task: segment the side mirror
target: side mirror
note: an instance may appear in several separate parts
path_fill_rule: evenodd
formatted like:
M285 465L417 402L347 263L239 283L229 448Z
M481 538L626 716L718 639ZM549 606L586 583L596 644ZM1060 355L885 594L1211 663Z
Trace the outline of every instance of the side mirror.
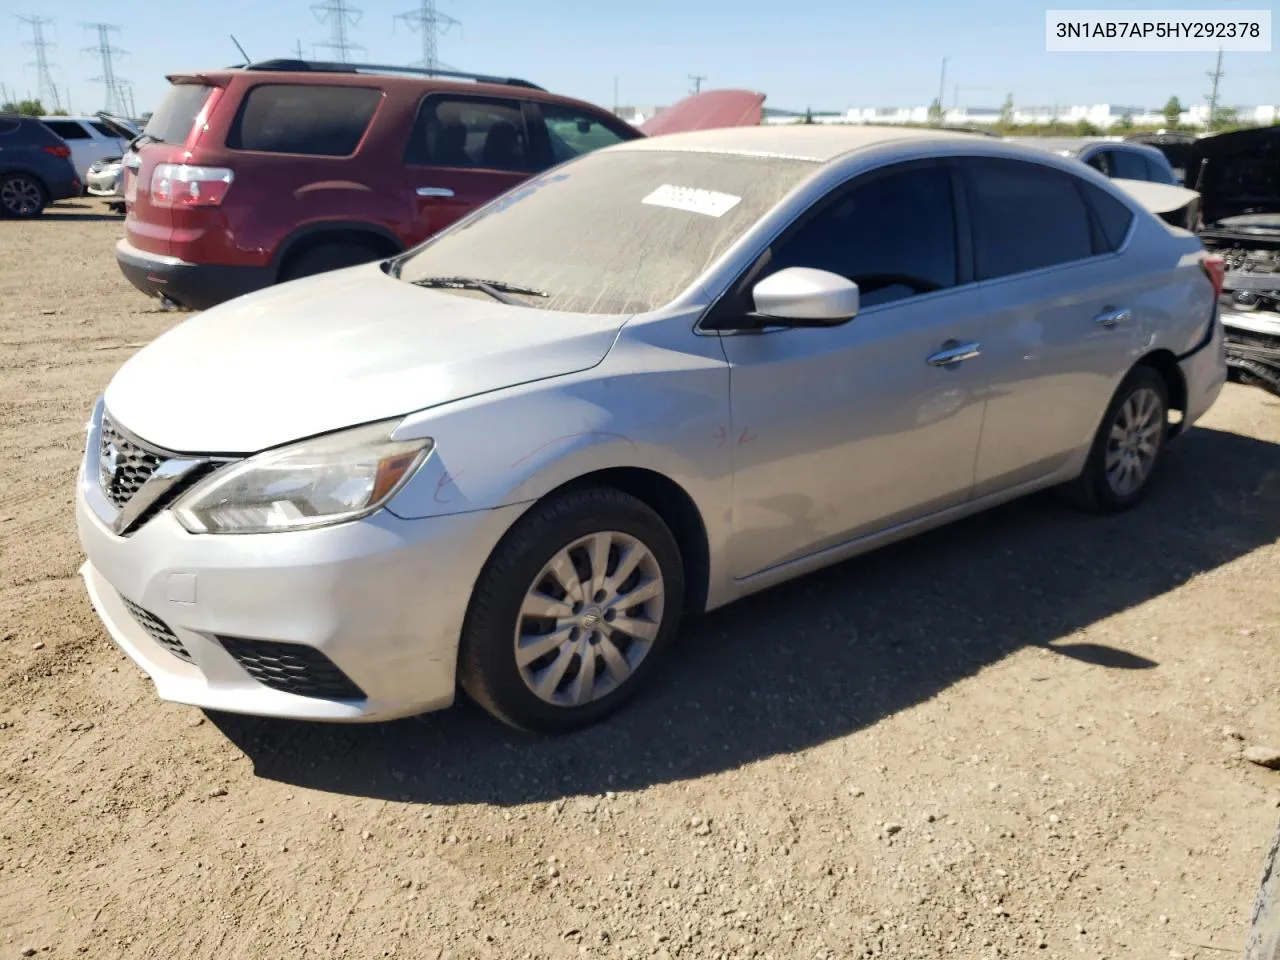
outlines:
M775 322L780 325L798 327L819 327L840 325L852 319L859 311L860 293L857 284L837 274L815 268L789 267L769 276L752 287L752 297L756 315L766 323Z

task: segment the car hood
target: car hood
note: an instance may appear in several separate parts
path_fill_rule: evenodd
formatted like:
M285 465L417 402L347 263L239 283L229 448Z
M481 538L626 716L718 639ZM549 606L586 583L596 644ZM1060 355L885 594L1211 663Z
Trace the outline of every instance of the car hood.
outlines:
M1280 212L1280 125L1212 135L1199 139L1191 147L1186 169L1187 185L1201 192L1203 221L1207 224L1242 215Z
M180 323L130 358L108 385L103 402L116 423L147 443L177 453L242 454L353 425L394 417L478 394L591 368L605 357L627 317L560 313L421 288L387 276L378 264L368 264L272 287L219 305Z

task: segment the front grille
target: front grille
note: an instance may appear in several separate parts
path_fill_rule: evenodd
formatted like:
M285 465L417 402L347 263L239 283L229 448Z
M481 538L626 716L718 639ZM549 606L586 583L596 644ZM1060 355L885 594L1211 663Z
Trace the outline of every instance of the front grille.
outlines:
M306 645L220 636L218 640L227 651L255 680L272 689L301 696L334 700L367 700L366 694L320 650Z
M193 662L193 658L170 628L160 619L134 603L122 597L122 601L130 613L149 635L155 641L175 656L187 662Z
M100 478L103 492L117 509L124 507L166 458L142 447L125 437L110 419L104 415L101 425L100 462Z

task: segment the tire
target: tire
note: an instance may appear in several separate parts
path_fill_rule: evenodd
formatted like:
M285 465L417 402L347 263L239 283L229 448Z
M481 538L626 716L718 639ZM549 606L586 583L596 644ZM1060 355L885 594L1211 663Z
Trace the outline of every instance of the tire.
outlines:
M1255 899L1245 953L1245 960L1280 960L1280 828L1277 828L1264 863L1258 891Z
M0 216L18 219L29 219L39 216L47 205L48 197L43 185L37 178L23 173L15 173L0 178Z
M350 242L333 242L313 247L295 256L290 256L280 273L279 282L284 282L365 263L378 259L380 255L373 247L365 244Z
M683 563L675 537L657 513L637 498L611 488L594 487L571 491L537 505L517 522L498 545L478 578L465 621L459 654L459 681L464 691L493 716L515 728L534 733L560 733L592 724L615 712L636 693L675 635L684 597ZM605 590L592 594L591 546L607 537ZM610 605L618 588L627 597L648 598L633 606ZM636 563L620 582L613 582L624 557ZM528 614L525 600L555 616L541 617ZM633 633L611 624L625 619ZM517 644L526 649L523 661L517 657ZM559 561L562 578L550 572ZM631 553L638 544L644 554Z
M1145 496L1159 468L1168 436L1168 389L1163 377L1151 367L1139 365L1133 368L1117 390L1102 419L1082 473L1076 480L1060 488L1060 495L1077 508L1097 514L1115 514L1131 508ZM1109 473L1109 462L1114 468L1117 453L1120 461L1132 463L1138 472ZM1127 433L1122 441L1113 440L1113 430ZM1125 429L1129 421L1141 425L1134 432ZM1117 442L1123 445L1119 452L1114 448Z

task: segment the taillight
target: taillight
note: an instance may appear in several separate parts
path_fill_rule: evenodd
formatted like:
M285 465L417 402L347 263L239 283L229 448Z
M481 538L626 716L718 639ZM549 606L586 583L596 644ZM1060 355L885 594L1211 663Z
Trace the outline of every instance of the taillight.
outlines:
M152 176L150 190L152 203L161 206L194 207L219 205L225 197L233 180L233 173L231 169L165 163L157 165Z
M59 158L68 159L71 155L71 151L69 147L64 144L46 146L42 149L47 153Z
M1201 261L1203 269L1213 285L1216 298L1220 297L1223 291L1225 278L1226 266L1224 258L1216 255L1207 255Z

